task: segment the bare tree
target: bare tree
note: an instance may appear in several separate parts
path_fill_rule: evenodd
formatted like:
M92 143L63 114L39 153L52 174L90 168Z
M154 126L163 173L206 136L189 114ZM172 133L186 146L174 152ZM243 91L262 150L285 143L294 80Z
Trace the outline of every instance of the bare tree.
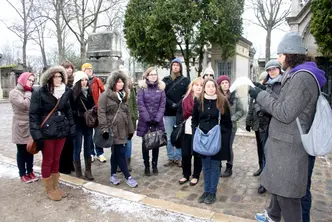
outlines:
M83 62L86 56L86 52L87 38L88 31L96 31L98 27L98 18L104 13L110 10L118 4L121 0L63 0L62 14L63 18L70 31L74 34L80 45L80 49L81 61Z
M14 45L13 43L11 44L7 43L9 44L3 44L0 50L2 55L3 55L2 59L0 61L0 65L5 65L16 64L21 56L22 54L21 50L18 50L22 47Z
M265 54L265 60L267 63L270 59L271 34L274 29L278 27L284 23L286 18L289 14L291 9L291 5L289 4L290 0L248 0L249 5L254 11L255 16L258 22L250 21L254 24L263 28L267 33L266 37Z
M46 28L47 20L43 19L45 20L35 20L35 25L36 29L34 33L32 35L31 39L37 44L40 49L43 63L44 67L47 66L47 60L45 46L45 37L46 39L45 32Z
M20 19L22 21L19 23L14 23L10 25L5 24L9 30L13 32L15 35L19 37L23 44L22 49L23 60L23 64L26 65L26 49L29 38L30 40L31 34L35 31L36 27L34 25L34 18L31 16L34 9L34 0L21 0L17 1L21 4L16 4L11 0L6 0L7 3L13 8Z

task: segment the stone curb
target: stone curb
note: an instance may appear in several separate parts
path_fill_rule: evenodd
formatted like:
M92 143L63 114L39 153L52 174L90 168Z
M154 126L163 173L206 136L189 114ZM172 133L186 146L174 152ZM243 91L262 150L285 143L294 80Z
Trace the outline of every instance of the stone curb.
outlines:
M103 195L115 197L127 200L129 201L143 204L147 206L181 214L184 215L206 220L217 222L252 222L256 220L247 219L239 217L219 213L209 210L193 207L187 205L179 204L164 200L160 199L151 198L144 195L138 194L128 191L123 190L121 189L103 185L93 182L86 181L69 175L61 174L60 181L65 184L69 184L75 187L85 189L91 192L95 192L103 194ZM11 158L6 157L0 154L1 162L11 165L17 166L16 160ZM41 172L41 168L34 165L34 171L40 174Z

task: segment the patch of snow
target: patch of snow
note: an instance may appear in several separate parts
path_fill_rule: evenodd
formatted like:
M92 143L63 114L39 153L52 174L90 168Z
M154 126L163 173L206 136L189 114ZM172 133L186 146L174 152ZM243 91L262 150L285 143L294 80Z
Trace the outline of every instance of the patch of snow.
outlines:
M0 178L17 179L19 178L18 168L8 164L1 162L0 163Z
M126 200L114 197L105 196L105 195L89 191L85 191L91 193L91 198L88 199L92 202L90 206L94 209L100 211L104 214L111 212L116 212L126 216L130 215L141 221L155 221L176 222L198 222L207 221L176 213L171 212L164 210L151 207L145 205L140 203L133 202Z

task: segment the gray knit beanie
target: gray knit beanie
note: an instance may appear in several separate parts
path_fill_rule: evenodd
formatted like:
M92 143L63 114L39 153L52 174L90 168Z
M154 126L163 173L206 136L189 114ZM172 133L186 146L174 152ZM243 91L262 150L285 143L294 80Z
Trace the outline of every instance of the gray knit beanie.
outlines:
M278 46L277 51L278 54L306 54L307 52L307 50L303 45L301 36L296 32L289 32L285 34L285 35L281 40Z
M278 68L281 70L281 66L279 62L276 60L270 60L265 66L265 71L269 70L268 69L273 67Z

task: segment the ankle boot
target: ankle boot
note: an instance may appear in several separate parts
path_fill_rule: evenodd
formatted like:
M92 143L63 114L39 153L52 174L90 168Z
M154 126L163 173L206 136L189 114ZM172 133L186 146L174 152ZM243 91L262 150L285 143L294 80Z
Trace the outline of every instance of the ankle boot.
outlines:
M152 162L152 171L154 175L157 175L159 172L157 167L157 163L156 162Z
M128 170L130 173L132 171L131 162L131 158L126 158Z
M230 177L232 174L232 165L230 164L226 164L227 166L225 172L220 176L223 177Z
M92 177L91 166L91 158L87 158L89 159L85 159L85 178L88 180L94 180L93 175Z
M150 167L150 166L149 162L144 162L145 169L144 172L145 176L151 176Z
M62 190L58 187L60 175L60 173L54 173L53 175L52 173L53 185L54 190L58 192L62 198L68 197L67 196L67 194Z
M56 191L53 186L53 179L51 175L50 177L46 178L42 178L42 182L44 187L45 187L45 191L49 199L53 200L54 201L60 201L62 198L59 193L59 192Z
M79 160L75 161L73 161L74 166L75 170L76 177L82 179L83 179L81 164L81 161Z

